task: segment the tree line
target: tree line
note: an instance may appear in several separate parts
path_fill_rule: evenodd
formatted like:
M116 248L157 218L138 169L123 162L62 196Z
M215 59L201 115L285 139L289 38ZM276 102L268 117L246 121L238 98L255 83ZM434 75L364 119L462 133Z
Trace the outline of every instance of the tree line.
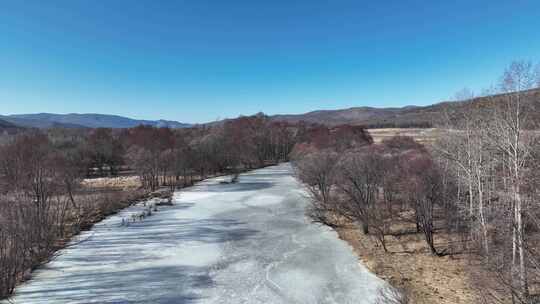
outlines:
M304 182L311 198L309 214L313 220L331 226L355 222L364 234L372 236L385 251L390 251L387 245L387 236L415 233L421 235L425 241L427 251L436 256L464 254L473 262L477 262L490 276L476 276L474 282L485 303L537 303L540 292L540 170L540 138L537 113L540 108L540 81L531 64L526 62L514 62L506 69L497 90L479 99L468 93L461 93L459 97L464 106L447 111L437 119L441 133L433 145L424 146L409 137L396 136L375 145L370 139L334 145L322 146L309 142L298 144L293 151L292 156L298 177Z

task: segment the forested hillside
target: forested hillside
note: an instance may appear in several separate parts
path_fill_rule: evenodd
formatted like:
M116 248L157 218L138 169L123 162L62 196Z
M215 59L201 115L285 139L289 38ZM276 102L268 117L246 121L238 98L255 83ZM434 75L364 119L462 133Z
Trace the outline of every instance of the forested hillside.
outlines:
M477 108L487 109L496 107L497 103L504 102L506 94L488 93L483 94L486 96L476 97L470 94L459 94L456 98L461 100L442 102L427 106L408 106L400 108L385 108L357 107L348 109L336 110L327 110L315 111L303 114L291 115L277 115L271 116L271 119L278 121L295 122L303 121L311 123L318 123L328 125L337 125L344 124L359 125L368 128L421 128L436 127L440 126L442 120L447 116L453 119L457 119L456 114ZM533 89L522 94L523 102L529 104L533 121L540 121L540 105L536 102L537 98L540 93L540 89Z

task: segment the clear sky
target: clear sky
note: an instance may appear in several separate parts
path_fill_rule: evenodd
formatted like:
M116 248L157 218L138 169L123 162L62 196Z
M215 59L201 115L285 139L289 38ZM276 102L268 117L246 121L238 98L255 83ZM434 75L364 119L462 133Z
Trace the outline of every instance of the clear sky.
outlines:
M375 106L380 107L429 104L450 98L463 87L479 90L495 83L505 66L517 58L540 62L540 1L496 1L425 1L255 0L186 0L168 1L146 0L105 1L83 0L0 0L0 114L47 112L64 113L104 113L151 119L171 119L186 122L202 122L261 111L268 113L298 113L320 109L332 109L356 106Z

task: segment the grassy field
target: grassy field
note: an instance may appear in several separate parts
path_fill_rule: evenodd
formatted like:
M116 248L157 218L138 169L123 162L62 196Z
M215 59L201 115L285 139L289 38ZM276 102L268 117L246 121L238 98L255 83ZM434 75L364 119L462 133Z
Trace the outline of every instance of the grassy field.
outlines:
M384 128L380 129L368 129L369 134L373 137L375 143L379 143L385 139L390 138L397 135L414 137L413 138L421 143L426 144L433 142L436 138L438 134L438 129L434 128Z

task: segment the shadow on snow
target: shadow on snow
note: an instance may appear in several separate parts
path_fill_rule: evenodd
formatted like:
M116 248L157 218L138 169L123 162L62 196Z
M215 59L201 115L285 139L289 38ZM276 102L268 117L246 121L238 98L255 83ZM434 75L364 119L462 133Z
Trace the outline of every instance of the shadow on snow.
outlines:
M204 296L194 291L213 287L214 283L209 274L211 266L160 265L160 253L169 249L175 250L182 247L184 243L194 241L206 244L240 241L255 235L259 231L243 228L245 222L231 219L205 219L195 220L174 218L171 214L147 218L140 222L135 222L126 227L96 227L95 234L71 249L58 259L60 263L47 264L43 270L51 270L57 273L54 280L27 290L23 289L16 293L27 300L47 300L57 302L72 301L90 303L99 298L99 303L192 303ZM190 208L190 203L174 206L173 208ZM130 298L134 295L139 295L134 299Z

